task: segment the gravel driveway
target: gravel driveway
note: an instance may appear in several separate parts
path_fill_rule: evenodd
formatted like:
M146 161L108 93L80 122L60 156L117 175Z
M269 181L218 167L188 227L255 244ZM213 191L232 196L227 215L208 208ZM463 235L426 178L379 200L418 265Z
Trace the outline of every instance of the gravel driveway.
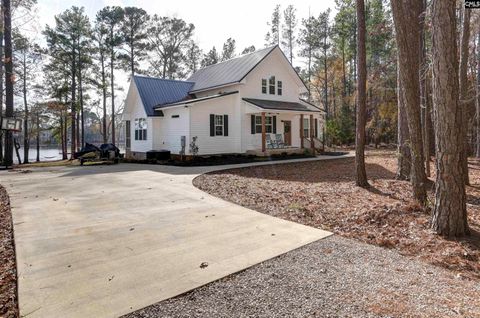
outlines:
M480 317L480 284L456 277L451 272L400 255L394 251L362 243L337 236L332 236L270 260L239 273L209 284L193 291L124 316L124 318L155 317Z

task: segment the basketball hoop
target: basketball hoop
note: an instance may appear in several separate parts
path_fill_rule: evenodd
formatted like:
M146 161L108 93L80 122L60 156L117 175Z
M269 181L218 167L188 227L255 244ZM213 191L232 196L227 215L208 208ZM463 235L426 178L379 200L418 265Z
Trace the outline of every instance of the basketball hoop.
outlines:
M0 129L3 130L8 130L14 132L20 132L22 129L22 119L10 117L4 117L0 118Z

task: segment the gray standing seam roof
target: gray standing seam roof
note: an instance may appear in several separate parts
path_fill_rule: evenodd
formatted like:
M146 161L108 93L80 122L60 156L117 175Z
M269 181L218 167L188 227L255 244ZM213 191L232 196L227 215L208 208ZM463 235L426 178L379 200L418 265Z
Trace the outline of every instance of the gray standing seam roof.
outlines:
M155 113L154 107L160 105L178 102L190 98L189 93L193 87L194 83L187 81L181 81L165 79L147 77L134 75L132 80L134 80L146 112L147 116L153 116L160 115L160 112Z
M195 83L191 91L193 92L209 88L213 88L219 86L227 84L239 82L259 63L272 51L277 47L275 46L256 51L252 53L203 68L194 73L187 81Z

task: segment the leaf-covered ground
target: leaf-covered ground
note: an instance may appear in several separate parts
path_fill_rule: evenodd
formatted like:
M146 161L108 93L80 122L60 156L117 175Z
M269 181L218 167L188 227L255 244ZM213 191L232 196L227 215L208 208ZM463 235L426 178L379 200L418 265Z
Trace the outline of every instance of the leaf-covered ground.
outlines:
M12 223L9 199L6 190L0 185L0 269L0 317L11 318L18 317L17 299L16 292L17 287L16 282L16 267Z
M423 211L411 201L411 185L406 181L395 180L396 160L394 151L368 151L366 160L367 173L371 188L367 189L356 187L354 181L354 158L255 167L220 171L200 176L194 180L194 184L202 190L222 198L273 216L328 230L340 235L383 247L399 250L401 254L416 257L426 262L452 270L460 277L467 279L480 279L480 162L472 160L470 164L470 177L471 185L467 189L469 222L472 230L472 236L454 240L449 240L438 236L430 230L430 211ZM430 206L433 206L434 185L432 181L429 186Z

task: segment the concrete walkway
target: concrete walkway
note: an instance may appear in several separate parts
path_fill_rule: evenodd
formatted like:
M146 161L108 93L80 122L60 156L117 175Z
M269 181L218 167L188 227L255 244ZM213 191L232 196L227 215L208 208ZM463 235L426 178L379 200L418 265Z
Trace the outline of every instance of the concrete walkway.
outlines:
M327 236L331 233L275 218L236 205L206 194L192 185L193 178L202 173L235 167L252 166L258 163L229 166L203 167L190 168L153 165L129 164L102 166L37 168L27 173L16 171L0 173L0 181L7 189L10 195L13 216L19 281L19 303L21 316L36 317L116 317L185 292ZM330 159L326 157L312 160Z

